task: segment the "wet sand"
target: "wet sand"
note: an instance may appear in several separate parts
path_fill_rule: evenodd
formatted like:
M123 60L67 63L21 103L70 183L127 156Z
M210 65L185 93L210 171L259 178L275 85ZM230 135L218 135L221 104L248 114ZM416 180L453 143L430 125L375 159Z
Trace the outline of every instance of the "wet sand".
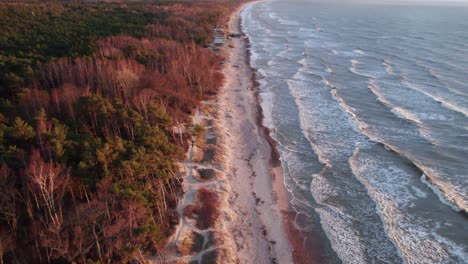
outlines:
M263 125L263 111L261 107L261 99L259 95L259 84L256 80L254 70L250 67L249 39L247 38L234 45L234 49L239 48L241 53L245 54L244 62L237 66L248 68L244 76L250 75L250 91L256 99L251 103L256 112L256 125L260 131L259 136L264 137L264 141L258 143L263 144L268 143L270 155L269 164L271 172L271 184L274 201L280 210L283 229L281 232L285 232L287 238L289 243L289 254L291 254L292 262L286 263L322 263L324 260L319 249L319 242L316 236L310 231L304 231L296 225L300 218L291 206L290 202L293 198L286 188L284 183L282 167L276 141L271 137L269 129ZM240 11L232 15L230 24L231 30L235 33L241 33L242 34Z
M249 61L247 38L232 38L228 43L227 59L224 73L226 77L225 85L218 96L219 122L222 129L223 145L225 152L225 161L227 168L227 174L232 191L230 205L236 217L231 220L230 227L235 234L234 238L236 243L237 257L240 263L292 263L292 250L284 223L284 212L289 210L287 193L283 184L282 174L278 156L267 130L261 125L262 115L258 100L258 89ZM231 17L229 24L229 32L236 34L241 33L240 24L240 11L236 11Z

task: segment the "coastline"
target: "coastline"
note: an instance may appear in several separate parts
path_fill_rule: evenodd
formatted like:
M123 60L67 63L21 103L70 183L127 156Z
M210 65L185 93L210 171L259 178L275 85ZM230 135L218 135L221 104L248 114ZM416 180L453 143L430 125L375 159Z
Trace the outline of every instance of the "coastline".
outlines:
M305 233L298 228L295 221L299 214L292 208L290 202L293 198L291 193L286 189L283 172L281 164L280 155L277 142L272 138L270 129L264 125L264 115L262 105L261 107L262 100L260 96L260 84L256 78L256 71L251 66L251 61L250 40L247 36L245 39L245 46L241 47L246 55L245 67L249 68L251 77L252 89L255 99L254 106L257 112L257 125L263 132L263 136L269 144L271 156L269 162L272 172L272 190L277 198L277 205L280 210L283 226L290 245L290 252L294 263L310 263L321 262L323 257L319 254L318 242L314 235L308 232ZM236 12L231 16L239 16L243 9L249 4L253 4L259 1L255 1L244 5ZM234 22L238 27L239 33L244 34L241 23L241 18Z
M249 114L247 118L238 114L237 118L238 126L242 126L244 119L248 119L248 123L256 133L256 142L258 149L257 153L261 163L251 167L255 173L260 172L256 177L262 177L264 189L260 188L252 192L255 199L262 201L253 206L271 207L275 214L275 221L279 222L279 225L268 225L268 220L265 229L267 230L276 229L277 233L272 235L275 247L270 246L269 253L274 262L285 263L306 263L320 261L315 241L298 229L295 222L297 215L289 203L292 197L285 187L279 152L276 141L270 136L270 129L263 125L264 118L260 95L259 84L256 79L256 73L250 63L250 43L248 37L241 39L232 39L229 43L231 47L229 53L230 59L225 69L226 82L223 90L218 96L220 101L229 102L229 95L231 99L236 96L244 103L230 104L224 105L219 109L230 109L235 112L239 107ZM229 21L229 33L243 34L240 14L246 6L255 3L251 2L244 5L232 14ZM250 138L255 136L249 135L240 129L242 136L235 142L247 145L252 143ZM234 75L240 80L241 91L234 91L229 94L229 90L235 89L236 85L231 82ZM225 148L237 151L237 144L225 144ZM268 211L264 208L256 209L261 219L261 211ZM231 186L238 189L238 183L230 181ZM282 241L282 245L276 245L275 239ZM277 255L286 256L282 259L275 259ZM224 123L229 122L233 118L225 118ZM253 251L251 256L255 256L258 252ZM263 200L258 196L262 196L267 200ZM237 164L241 168L244 164ZM229 127L224 124L224 128ZM265 205L266 201L270 203Z
M276 148L276 142L271 138L269 129L263 125L263 113L260 103L259 84L256 80L255 72L250 65L249 38L233 38L228 42L229 49L224 73L226 77L225 84L218 96L220 123L223 130L225 154L230 164L232 173L230 185L236 198L242 196L246 198L238 201L230 201L231 205L237 216L249 216L248 221L233 221L230 229L241 230L240 234L245 245L237 249L239 260L243 263L292 263L297 256L296 246L302 243L302 238L298 235L293 226L294 221L291 217L290 198L284 184L279 153ZM229 32L235 34L242 34L241 21L241 11L253 2L242 5L238 10L231 14L228 24ZM251 226L250 230L242 230L242 223ZM251 175L246 179L245 174ZM249 181L249 186L245 185Z
M263 126L263 112L260 104L259 85L256 81L255 72L250 65L249 38L228 38L221 52L225 58L223 73L225 77L223 85L216 97L203 103L202 107L192 116L193 123L202 125L205 129L203 136L197 139L187 152L185 161L181 163L182 192L177 208L180 221L175 227L175 231L168 241L167 247L162 256L150 259L156 263L304 263L306 251L302 249L304 245L304 238L295 227L295 212L290 206L290 194L285 188L279 153L267 127ZM206 189L215 194L218 200L219 214L215 223L208 227L200 228L198 220L204 218L203 214L193 216L187 213L187 208L194 208L204 203L198 197L201 189ZM241 23L241 11L251 2L242 5L229 16L226 29L227 34L242 34ZM200 170L211 170L215 176L207 180L200 178ZM205 159L206 153L214 149L210 159Z

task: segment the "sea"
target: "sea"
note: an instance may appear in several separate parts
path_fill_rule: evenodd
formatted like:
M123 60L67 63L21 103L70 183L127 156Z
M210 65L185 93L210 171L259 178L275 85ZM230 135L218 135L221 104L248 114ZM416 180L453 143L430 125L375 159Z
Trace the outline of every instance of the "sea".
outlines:
M377 4L361 4L345 2L321 3L296 0L272 0L251 3L241 12L242 28L250 43L251 66L256 72L265 124L278 144L286 189L292 194L291 207L296 211L295 226L306 236L305 247L315 254L318 263L468 263L468 6L432 6Z

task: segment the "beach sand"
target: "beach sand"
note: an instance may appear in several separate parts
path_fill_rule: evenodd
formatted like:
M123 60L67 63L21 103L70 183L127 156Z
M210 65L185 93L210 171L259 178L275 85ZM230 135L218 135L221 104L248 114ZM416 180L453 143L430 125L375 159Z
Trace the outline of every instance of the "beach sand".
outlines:
M258 88L249 62L248 39L242 38L229 38L222 52L226 58L223 71L225 78L225 83L214 100L207 101L193 117L193 122L204 126L206 130L202 142L196 142L188 151L186 161L182 163L183 193L178 206L178 212L181 219L169 241L168 246L162 257L151 259L156 263L211 263L215 260L219 263L290 263L297 262L299 255L291 249L301 245L302 239L293 226L294 215L289 206L289 195L284 186L279 156L266 128L262 126L262 116L258 94ZM217 193L219 200L220 214L215 225L209 228L201 229L197 226L197 219L191 218L184 214L186 208L197 203L197 193L202 187ZM240 13L242 7L232 14L227 25L227 33L240 34ZM213 171L215 176L209 179L200 179L200 169ZM209 149L214 151L209 159L204 158Z
M224 73L226 79L224 87L218 95L219 124L222 134L227 176L232 192L229 202L235 216L230 223L230 228L234 234L234 239L236 243L236 254L240 263L292 263L291 247L283 223L281 210L287 210L288 202L283 185L281 170L275 152L270 143L265 130L261 124L261 114L258 102L256 86L250 66L247 50L248 41L243 38L232 38L229 42L229 50ZM241 33L240 26L240 11L233 13L229 22L229 32L234 34Z

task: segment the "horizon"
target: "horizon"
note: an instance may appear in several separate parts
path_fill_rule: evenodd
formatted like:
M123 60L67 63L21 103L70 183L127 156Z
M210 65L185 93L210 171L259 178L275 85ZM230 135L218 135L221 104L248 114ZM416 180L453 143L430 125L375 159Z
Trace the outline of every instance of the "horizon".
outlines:
M455 6L459 6L468 7L468 0L451 0L447 1L441 0L298 0L298 2L307 2L325 4L341 4L345 5L356 4L361 4L384 5L388 5L409 6L449 6L447 7Z

